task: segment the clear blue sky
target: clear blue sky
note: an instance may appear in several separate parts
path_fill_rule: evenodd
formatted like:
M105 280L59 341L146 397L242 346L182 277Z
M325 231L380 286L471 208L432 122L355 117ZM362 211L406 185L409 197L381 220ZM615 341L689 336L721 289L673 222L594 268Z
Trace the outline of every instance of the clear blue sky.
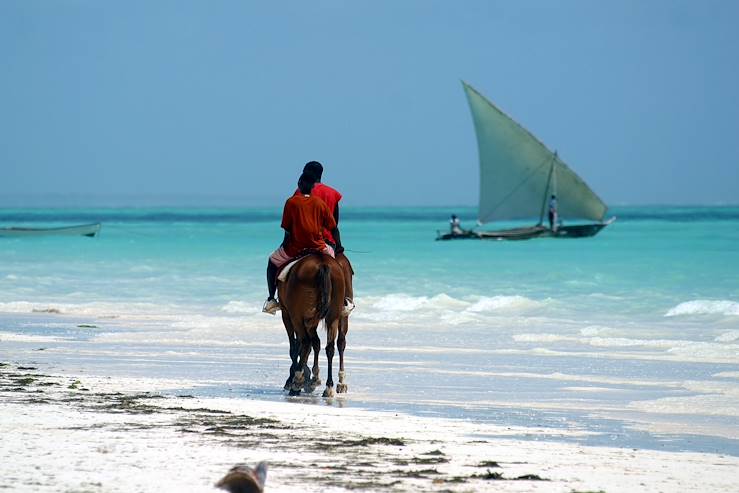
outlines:
M106 202L114 197L157 196L174 201L226 202L280 206L293 188L304 161L318 159L326 166L324 181L342 190L347 205L475 205L478 196L477 153L473 125L459 79L469 82L554 149L610 204L693 203L739 203L739 1L363 1L274 2L212 1L1 0L0 5L0 201L32 206L48 194L91 196Z

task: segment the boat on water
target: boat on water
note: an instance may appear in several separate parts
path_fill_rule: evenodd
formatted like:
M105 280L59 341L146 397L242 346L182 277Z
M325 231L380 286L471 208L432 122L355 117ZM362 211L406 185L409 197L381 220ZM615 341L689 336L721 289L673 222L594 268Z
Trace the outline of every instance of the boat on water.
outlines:
M34 228L16 227L0 228L0 237L27 237L50 236L82 236L93 237L97 235L101 228L101 223L88 224L62 227L44 228Z
M533 135L464 81L463 85L471 111L477 138L480 166L480 191L478 213L478 225L496 221L539 220L534 225L488 231L471 230L445 233L437 232L437 240L471 239L522 240L545 237L560 238L577 238L594 236L616 218L604 221L608 207L571 168L561 160L556 151L551 151ZM556 196L556 208L558 217L576 221L592 221L587 223L569 224L554 224L551 228L543 223L551 196Z

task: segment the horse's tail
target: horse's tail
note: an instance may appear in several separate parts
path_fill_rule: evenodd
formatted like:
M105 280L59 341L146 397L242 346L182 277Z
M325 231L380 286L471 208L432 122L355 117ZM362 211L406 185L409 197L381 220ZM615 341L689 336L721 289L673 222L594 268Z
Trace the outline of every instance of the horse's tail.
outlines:
M319 268L316 280L317 288L320 294L319 296L317 309L318 315L318 319L321 320L325 318L330 308L331 294L332 287L331 278L331 272L329 267L326 263L322 263Z

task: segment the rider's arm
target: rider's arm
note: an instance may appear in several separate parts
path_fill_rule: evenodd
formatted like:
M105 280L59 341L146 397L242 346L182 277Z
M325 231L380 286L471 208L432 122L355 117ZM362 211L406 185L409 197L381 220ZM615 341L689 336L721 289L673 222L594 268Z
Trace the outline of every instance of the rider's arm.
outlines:
M336 227L330 231L336 243L336 254L341 253L344 249L341 243L340 234L338 227L339 217L339 206L337 202L334 209L333 214L336 223Z

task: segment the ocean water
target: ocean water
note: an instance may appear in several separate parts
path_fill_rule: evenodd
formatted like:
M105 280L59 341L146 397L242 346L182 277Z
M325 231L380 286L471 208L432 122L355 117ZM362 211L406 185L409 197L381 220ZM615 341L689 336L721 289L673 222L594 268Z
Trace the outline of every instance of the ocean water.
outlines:
M468 226L474 222L474 209L425 208L343 209L341 235L355 269L356 311L351 315L347 352L348 396L328 402L315 395L301 398L323 405L353 406L547 429L553 438L619 446L708 451L739 455L739 207L624 207L611 210L619 219L593 239L542 239L518 242L484 241L435 242L436 230L446 230L450 213L457 213ZM197 386L190 393L241 398L289 400L281 390L288 368L287 341L279 318L259 313L266 294L264 275L267 256L282 241L278 209L0 209L0 226L51 226L102 221L100 237L0 238L0 361L34 362L61 372L169 378Z

